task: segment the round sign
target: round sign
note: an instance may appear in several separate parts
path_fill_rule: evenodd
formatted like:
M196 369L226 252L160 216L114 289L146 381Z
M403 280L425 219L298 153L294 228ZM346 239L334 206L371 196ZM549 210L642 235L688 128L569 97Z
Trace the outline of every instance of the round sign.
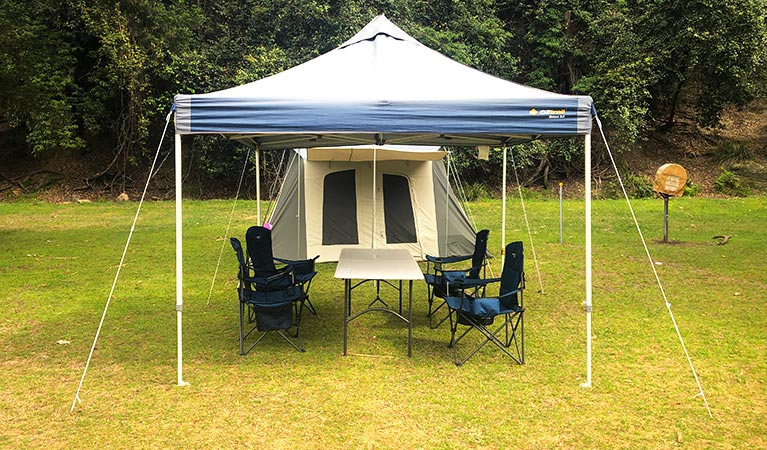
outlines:
M670 163L663 165L657 170L653 186L653 191L663 194L680 197L684 194L684 189L687 179L687 172L681 165Z

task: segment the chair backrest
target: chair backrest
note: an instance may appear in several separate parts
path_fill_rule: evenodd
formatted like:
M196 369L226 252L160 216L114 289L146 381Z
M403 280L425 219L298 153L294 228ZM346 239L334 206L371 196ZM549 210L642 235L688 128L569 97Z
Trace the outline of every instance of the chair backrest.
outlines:
M242 246L240 241L236 238L231 237L230 240L231 245L234 250L239 263L239 275L240 279L247 278L247 266L244 255Z
M522 286L524 269L523 243L519 240L508 244L505 249L505 253L504 264L501 276L500 289L500 295L502 296L518 289ZM518 297L516 293L503 300L512 306L519 306Z
M274 263L272 247L271 230L261 226L252 226L246 232L246 238L247 250L254 271L257 276L267 276L276 273L276 267Z
M476 235L474 251L472 258L472 267L467 276L469 278L474 279L478 279L487 254L487 245L489 233L489 230L485 229L480 231Z
M239 283L237 289L239 295L240 301L246 301L252 293L252 289L251 285L248 281L249 271L240 240L236 238L230 238L231 245L235 252L239 265L238 275Z

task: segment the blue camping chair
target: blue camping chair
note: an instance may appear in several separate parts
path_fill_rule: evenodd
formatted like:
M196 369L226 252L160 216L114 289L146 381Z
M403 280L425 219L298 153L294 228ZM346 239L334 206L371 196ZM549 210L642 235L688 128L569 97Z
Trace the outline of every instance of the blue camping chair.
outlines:
M522 242L518 241L506 245L503 270L500 278L477 280L467 280L460 277L445 277L445 292L456 292L460 295L448 295L445 300L449 313L451 336L449 347L453 349L454 363L459 366L463 364L489 342L494 344L519 364L524 364L524 317L523 294L525 286L523 246ZM466 357L459 357L458 344L473 330L477 330L485 338ZM500 282L499 295L495 297L476 296L477 286ZM468 327L457 336L459 324ZM494 324L496 318L502 320L500 324ZM503 330L504 336L498 336Z
M247 250L255 275L270 277L285 271L292 271L295 280L300 286L304 295L302 300L297 304L296 319L300 321L304 306L308 310L316 316L317 312L309 299L309 290L312 280L317 273L315 269L315 263L319 255L311 259L293 260L273 257L271 230L261 226L252 226L246 232L246 238ZM278 269L275 265L275 261L284 265Z
M428 313L430 328L435 329L447 319L447 314L434 324L434 315L445 306L444 297L460 295L460 291L454 288L452 292L446 291L446 278L464 280L463 288L467 288L469 282L465 280L478 280L486 276L487 258L487 246L489 231L485 229L476 233L474 252L470 255L453 256L443 257L426 255L427 267L424 277L428 292ZM471 260L471 267L461 269L455 268L455 263ZM435 308L434 304L435 297L443 300ZM481 289L485 287L480 283L476 286Z
M256 274L252 266L245 258L241 242L236 238L230 238L230 242L235 252L239 265L238 275L239 319L239 335L240 355L247 355L269 332L274 331L300 352L304 351L300 336L299 321L294 319L295 305L301 302L304 295L300 284L296 282L292 270L284 270L270 276ZM262 334L245 350L245 339L257 330ZM295 325L295 334L287 334ZM246 325L251 328L246 330Z

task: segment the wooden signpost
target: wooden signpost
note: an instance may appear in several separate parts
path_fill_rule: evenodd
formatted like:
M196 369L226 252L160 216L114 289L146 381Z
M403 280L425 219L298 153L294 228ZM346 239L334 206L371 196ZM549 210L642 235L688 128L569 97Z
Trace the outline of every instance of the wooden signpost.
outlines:
M659 194L664 199L664 233L663 242L668 243L668 201L671 196L680 197L684 194L684 190L687 180L687 172L681 165L670 163L663 165L657 170L653 186L653 190Z

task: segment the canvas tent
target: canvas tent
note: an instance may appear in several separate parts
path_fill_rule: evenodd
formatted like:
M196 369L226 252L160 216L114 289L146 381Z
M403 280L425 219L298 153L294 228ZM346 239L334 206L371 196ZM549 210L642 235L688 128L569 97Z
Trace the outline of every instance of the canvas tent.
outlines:
M528 140L569 136L584 136L585 153L586 263L586 290L587 384L591 381L590 351L591 289L590 155L592 98L585 96L562 95L531 88L494 77L461 64L421 44L383 16L379 16L339 47L314 59L275 75L247 84L216 92L175 96L176 232L176 289L178 348L178 382L182 385L182 312L183 308L182 221L182 134L218 134L245 141L260 150L367 144L453 145L505 147Z
M346 146L334 148L311 148L293 153L273 212L268 220L273 229L273 247L276 256L289 259L302 259L319 255L319 261L337 261L341 248L405 248L419 261L427 255L447 255L470 254L474 247L475 232L449 185L443 159L448 154L437 147L413 146Z

